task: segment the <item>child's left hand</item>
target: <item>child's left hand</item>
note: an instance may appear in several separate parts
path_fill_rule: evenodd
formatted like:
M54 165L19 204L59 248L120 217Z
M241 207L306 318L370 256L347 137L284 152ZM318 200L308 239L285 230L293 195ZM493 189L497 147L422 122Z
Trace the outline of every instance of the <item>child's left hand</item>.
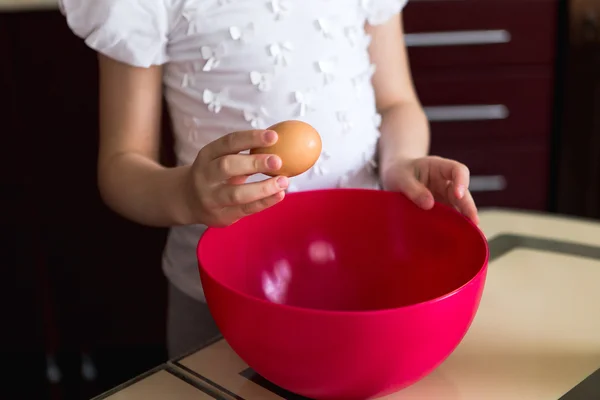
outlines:
M401 192L423 209L431 209L434 204L434 200L454 207L460 212L477 224L478 220L477 208L468 189L470 176L468 168L464 165L456 161L435 156L429 156L410 160L400 160L386 166L385 170L380 171L382 183L385 190Z

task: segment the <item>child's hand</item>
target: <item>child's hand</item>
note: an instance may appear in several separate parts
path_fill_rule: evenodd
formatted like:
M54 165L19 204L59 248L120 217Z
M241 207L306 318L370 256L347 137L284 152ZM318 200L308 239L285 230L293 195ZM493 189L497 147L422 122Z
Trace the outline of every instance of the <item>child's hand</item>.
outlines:
M289 182L287 177L276 177L253 183L246 183L246 179L253 174L277 171L282 165L281 159L275 155L263 154L251 155L238 153L254 148L270 146L278 140L277 135L274 131L252 130L231 133L207 145L201 149L189 172L187 194L190 211L194 219L206 225L222 227L232 224L243 217L266 209L282 200Z
M387 166L385 170L381 170L381 177L384 189L402 192L424 210L432 208L435 200L453 206L460 212L477 224L478 220L477 210L473 199L468 189L470 176L468 168L459 162L434 156L398 161Z

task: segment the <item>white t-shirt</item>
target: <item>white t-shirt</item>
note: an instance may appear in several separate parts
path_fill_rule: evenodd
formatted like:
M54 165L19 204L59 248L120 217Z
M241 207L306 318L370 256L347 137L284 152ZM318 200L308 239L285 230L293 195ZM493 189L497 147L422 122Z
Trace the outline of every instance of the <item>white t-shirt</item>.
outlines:
M93 49L119 61L141 67L164 64L165 95L173 122L176 156L180 165L190 164L203 146L229 132L256 128L262 129L283 120L296 119L311 123L323 137L323 152L312 170L291 179L289 191L339 187L378 188L378 182L373 163L379 132L380 116L376 113L374 92L370 79L375 69L368 55L369 38L363 29L366 22L375 25L385 22L401 11L407 0L60 0L59 4L71 29ZM205 226L195 225L171 228L163 259L163 269L169 280L182 291L199 300L204 300L197 265L195 248ZM266 177L260 175L250 178L257 181Z

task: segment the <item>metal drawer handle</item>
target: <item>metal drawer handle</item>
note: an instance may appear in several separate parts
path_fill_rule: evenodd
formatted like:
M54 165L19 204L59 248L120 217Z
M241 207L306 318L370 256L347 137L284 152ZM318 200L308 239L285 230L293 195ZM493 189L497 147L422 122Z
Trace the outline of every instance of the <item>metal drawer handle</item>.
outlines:
M459 105L455 106L436 106L424 107L425 112L429 121L439 122L444 121L466 121L489 120L495 120L506 119L509 115L509 109L504 105Z
M470 177L470 181L469 190L472 192L482 192L501 191L505 190L507 186L507 182L504 176L500 175L475 175Z
M405 42L407 47L424 47L447 46L474 45L495 44L509 43L511 40L511 33L505 30L473 30L471 31L455 31L405 34Z
M52 384L57 384L61 382L63 375L61 370L57 362L55 357L52 355L46 355L46 377L48 381Z
M98 372L94 363L90 355L86 354L82 354L81 371L81 375L86 382L91 382L97 379Z

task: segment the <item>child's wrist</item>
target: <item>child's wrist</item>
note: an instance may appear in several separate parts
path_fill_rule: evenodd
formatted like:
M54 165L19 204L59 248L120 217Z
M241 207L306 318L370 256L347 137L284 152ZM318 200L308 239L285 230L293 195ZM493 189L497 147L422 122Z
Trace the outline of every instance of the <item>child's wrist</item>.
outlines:
M168 205L169 213L175 225L189 225L201 223L200 218L197 214L194 200L192 171L190 166L180 166L182 167L171 168L171 178L174 185L172 193L165 193Z

